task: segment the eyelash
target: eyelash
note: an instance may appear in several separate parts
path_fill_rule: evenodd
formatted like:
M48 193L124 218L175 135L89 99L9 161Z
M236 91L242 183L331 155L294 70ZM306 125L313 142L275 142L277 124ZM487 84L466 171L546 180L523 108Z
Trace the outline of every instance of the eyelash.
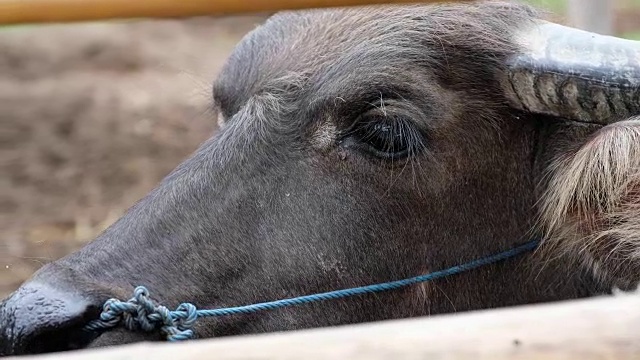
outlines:
M392 116L370 115L364 117L357 121L351 129L347 132L346 136L352 139L351 143L357 148L379 158L390 160L400 160L415 154L424 147L424 140L422 134L412 125L410 120L399 116Z

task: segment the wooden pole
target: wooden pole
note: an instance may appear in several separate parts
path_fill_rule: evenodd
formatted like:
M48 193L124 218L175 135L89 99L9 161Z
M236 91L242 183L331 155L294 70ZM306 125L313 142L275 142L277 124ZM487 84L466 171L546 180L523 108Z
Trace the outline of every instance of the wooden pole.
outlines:
M270 334L190 341L175 344L161 343L144 343L104 349L85 350L42 356L14 358L17 360L132 360L145 359L162 360L248 360L252 359L273 360L305 359L310 360L393 360L426 359L451 360L587 360L605 359L616 360L640 360L640 295L634 294L493 310L347 326Z
M568 0L568 16L570 25L584 30L606 35L613 35L613 19L614 15L613 10L613 0Z
M96 0L0 0L0 25L35 23L90 21L100 20L134 18L159 18L182 17L209 15L227 15L245 13L271 12L281 10L294 10L298 9L343 6L352 6L374 4L419 2L426 3L442 2L446 0L245 0Z

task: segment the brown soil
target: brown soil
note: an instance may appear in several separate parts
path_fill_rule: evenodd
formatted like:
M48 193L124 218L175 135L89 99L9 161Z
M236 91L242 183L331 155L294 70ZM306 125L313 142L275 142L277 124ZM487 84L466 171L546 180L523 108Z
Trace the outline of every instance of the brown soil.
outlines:
M43 264L67 254L93 237L142 196L214 131L216 124L209 114L210 83L233 47L244 34L263 20L263 16L204 19L62 25L0 30L0 299L13 290Z

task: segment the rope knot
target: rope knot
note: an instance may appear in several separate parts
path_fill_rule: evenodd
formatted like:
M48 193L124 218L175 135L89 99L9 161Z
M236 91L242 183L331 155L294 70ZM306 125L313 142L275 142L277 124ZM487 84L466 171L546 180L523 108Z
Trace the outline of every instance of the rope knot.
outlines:
M149 297L149 292L145 287L139 286L134 291L133 297L125 302L115 299L110 299L106 301L99 319L91 322L85 326L85 330L94 331L105 330L122 324L127 329L133 331L141 331L151 332L159 329L169 341L175 341L191 339L194 335L192 328L198 317L197 308L191 303L182 303L174 312L161 305L155 305Z

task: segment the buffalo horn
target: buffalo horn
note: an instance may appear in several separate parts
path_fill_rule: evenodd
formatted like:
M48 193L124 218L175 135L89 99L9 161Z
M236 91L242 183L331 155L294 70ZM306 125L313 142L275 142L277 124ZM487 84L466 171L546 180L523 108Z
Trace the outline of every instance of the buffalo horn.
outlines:
M548 22L539 22L516 33L515 40L520 49L517 54L508 59L505 86L507 96L514 107L530 112L555 116L582 122L606 125L640 113L640 42L602 35Z

